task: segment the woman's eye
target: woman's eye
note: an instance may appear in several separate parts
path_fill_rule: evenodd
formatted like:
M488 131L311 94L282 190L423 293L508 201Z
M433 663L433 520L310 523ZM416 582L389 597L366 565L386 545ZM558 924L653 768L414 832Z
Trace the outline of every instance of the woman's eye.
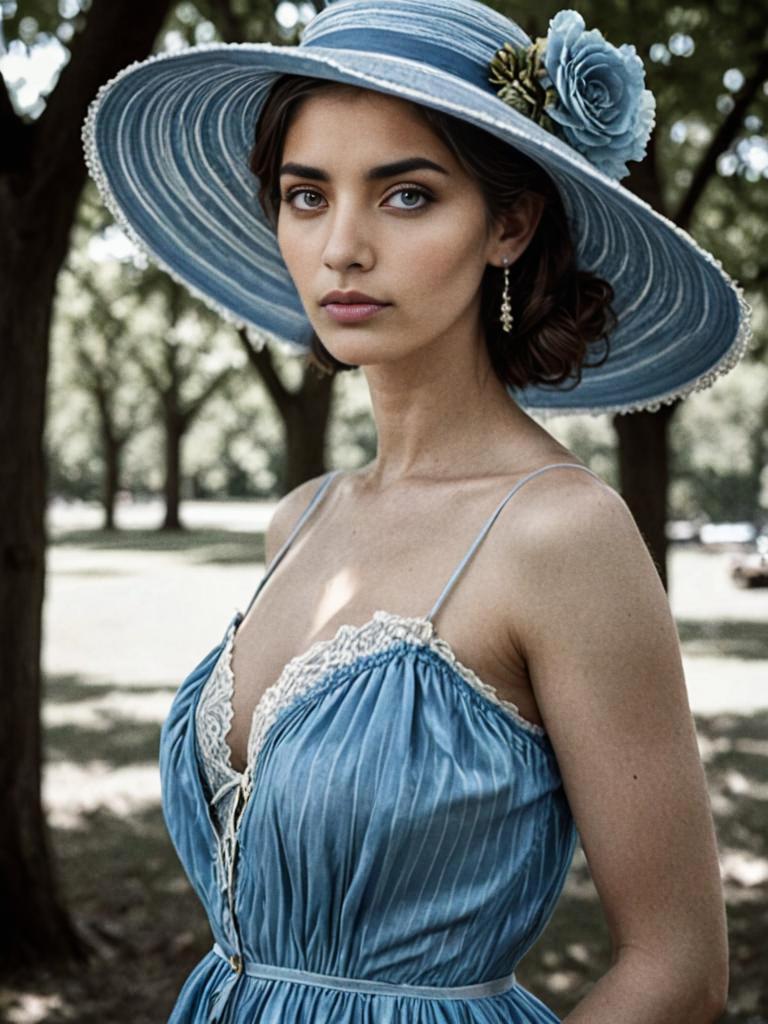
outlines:
M293 200L298 196L319 196L319 193L317 193L310 188L296 188L284 197L289 206L293 206L296 210L306 209L306 207L297 207ZM317 207L313 207L310 203L309 209L313 210Z
M401 210L422 210L434 201L427 189L417 185L407 185L396 189L387 198L388 200L395 196L403 196L412 197L402 206L395 208ZM318 210L319 206L310 199L307 206L297 206L294 202L297 196L312 197L320 197L319 193L312 188L295 188L282 199L296 210ZM425 200L422 204L416 205L413 200L413 196Z
M420 206L415 206L411 203L407 203L402 209L411 210L421 210L432 202L432 197L425 188L420 188L416 185L409 185L403 188L399 188L388 196L389 200L394 196L416 196L427 201Z

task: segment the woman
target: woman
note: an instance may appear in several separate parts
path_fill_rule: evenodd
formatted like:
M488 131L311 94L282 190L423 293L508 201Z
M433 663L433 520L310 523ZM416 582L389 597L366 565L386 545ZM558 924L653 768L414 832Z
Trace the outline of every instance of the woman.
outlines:
M614 943L613 965L566 1020L571 1024L703 1024L718 1018L727 997L727 942L715 836L670 606L642 538L622 498L530 417L526 409L596 412L654 407L707 385L736 362L747 344L749 318L741 294L712 257L616 183L647 142L653 109L633 47L612 47L570 10L553 18L547 38L532 43L514 23L473 0L339 0L312 21L299 47L202 47L129 67L99 93L85 129L89 167L112 211L152 258L229 319L304 353L330 373L361 367L370 390L379 448L369 466L308 481L280 500L266 534L266 572L244 613L237 610L222 639L183 681L160 738L163 806L172 839L209 916L215 944L187 978L170 1019L174 1022L551 1022L558 1017L516 979L515 967L547 925L580 838Z

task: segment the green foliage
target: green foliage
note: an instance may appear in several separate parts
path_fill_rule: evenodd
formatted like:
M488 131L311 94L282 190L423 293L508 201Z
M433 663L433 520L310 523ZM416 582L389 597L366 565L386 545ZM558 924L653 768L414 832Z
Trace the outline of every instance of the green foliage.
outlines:
M193 426L185 446L184 469L189 481L189 497L212 499L229 498L264 498L275 496L281 477L283 454L283 435L280 421L255 372L246 365L241 372L233 375L207 405Z
M675 419L672 432L673 485L670 496L670 514L672 518L704 518L711 521L746 520L768 523L768 366L743 362L711 389L690 396L682 405Z
M94 232L102 216L92 188L87 189L67 263L60 276L53 335L52 385L47 432L51 485L54 493L93 498L99 493L107 430L112 438L125 438L128 446L124 485L140 491L157 490L162 482L164 433L171 421L190 427L232 371L242 371L246 359L232 329L155 267L138 268L129 258L119 259L121 234L112 226Z

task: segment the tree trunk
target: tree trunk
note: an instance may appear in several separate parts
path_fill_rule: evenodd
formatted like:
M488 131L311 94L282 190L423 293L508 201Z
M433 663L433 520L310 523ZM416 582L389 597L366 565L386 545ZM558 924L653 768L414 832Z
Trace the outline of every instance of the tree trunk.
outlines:
M183 422L173 409L168 409L165 416L165 478L164 487L165 509L164 520L162 526L162 530L179 530L183 528L180 519L181 473L181 448L184 431L184 426Z
M644 538L665 588L668 584L666 526L669 476L668 426L677 404L664 405L656 412L645 411L613 415L612 421L617 434L618 450L619 489L630 509ZM631 171L625 185L663 215L668 215L665 206L656 152L656 136L652 134L648 144L647 155L641 162L632 164Z
M620 491L636 520L665 588L668 588L666 523L667 519L667 498L669 482L668 427L677 404L664 405L656 412L641 411L630 414L618 414L613 417L613 424L618 436L619 475Z
M71 228L85 175L79 132L88 106L99 86L123 66L149 52L165 15L168 0L95 0L83 32L72 41L71 56L39 120L25 124L16 114L0 79L0 245L4 263L0 277L0 681L4 711L0 717L0 819L4 835L0 850L0 970L84 956L84 945L67 916L58 889L40 796L41 768L41 625L44 594L46 471L43 441L51 312L57 275L67 253Z
M325 448L332 397L331 383L328 379L316 380L312 371L306 371L305 381L299 396L291 396L289 401L281 405L280 410L285 426L285 461L281 492L287 493L301 483L325 471Z
M264 386L284 424L285 432L285 460L279 493L285 494L308 479L325 472L325 444L332 403L334 376L321 373L312 367L305 368L299 388L291 392L285 385L278 374L270 347L256 348L249 340L246 331L241 329L238 333L249 362L259 375Z
M0 278L0 561L0 677L2 681L3 712L0 716L0 815L4 837L0 847L0 968L5 969L40 958L81 957L84 951L64 911L53 868L50 845L41 804L41 726L39 712L41 693L40 651L45 559L45 462L43 436L51 300L60 254L48 248L45 232L20 242L21 231L11 240L6 237L6 270Z
M115 513L116 499L120 484L120 477L121 459L124 442L110 435L104 435L104 494L103 498L104 516L103 529L115 529Z

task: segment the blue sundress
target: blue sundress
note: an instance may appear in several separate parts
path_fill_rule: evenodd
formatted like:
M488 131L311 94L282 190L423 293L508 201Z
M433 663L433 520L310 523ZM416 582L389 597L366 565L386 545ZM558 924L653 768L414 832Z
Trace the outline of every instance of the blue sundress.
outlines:
M553 1024L559 1017L515 978L515 967L538 938L552 914L571 862L578 835L546 729L528 720L458 659L434 629L434 616L504 506L530 478L555 467L587 468L576 463L553 463L519 479L486 522L427 616L408 617L380 610L361 626L341 626L336 635L292 659L258 702L252 719L246 770L241 774L202 755L205 693L227 672L235 631L247 613L236 611L222 638L181 683L161 730L160 763L163 814L175 849L210 922L213 945L186 977L168 1024ZM335 478L328 473L256 588L248 609Z

